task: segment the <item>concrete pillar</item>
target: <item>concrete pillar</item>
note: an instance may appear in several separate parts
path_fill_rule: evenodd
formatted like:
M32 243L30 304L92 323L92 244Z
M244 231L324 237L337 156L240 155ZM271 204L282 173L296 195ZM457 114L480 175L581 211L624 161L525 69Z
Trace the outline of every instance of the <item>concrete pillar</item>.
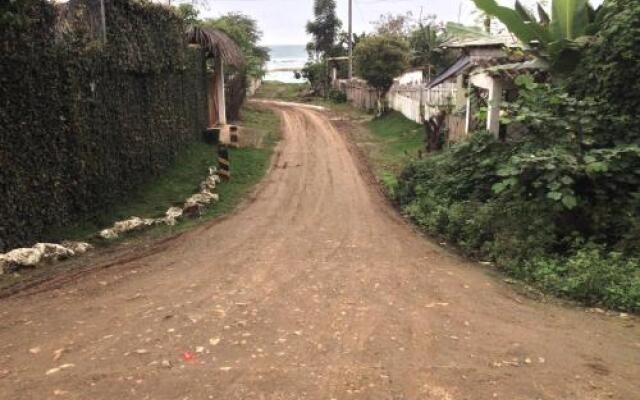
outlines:
M500 115L500 107L502 100L502 96L503 86L500 80L493 78L490 83L489 88L488 110L487 115L487 131L491 132L497 139L499 137Z
M456 79L455 94L455 98L454 100L456 108L462 107L466 102L466 98L465 93L466 94L464 82L464 74L459 74Z
M227 125L226 114L226 107L224 85L224 63L221 56L216 58L216 63L215 68L217 77L216 81L216 85L218 104L218 120L219 124L223 125Z
M471 121L472 117L471 112L471 98L472 94L471 89L471 80L469 80L467 87L466 105L465 122L465 135L468 135L471 127Z

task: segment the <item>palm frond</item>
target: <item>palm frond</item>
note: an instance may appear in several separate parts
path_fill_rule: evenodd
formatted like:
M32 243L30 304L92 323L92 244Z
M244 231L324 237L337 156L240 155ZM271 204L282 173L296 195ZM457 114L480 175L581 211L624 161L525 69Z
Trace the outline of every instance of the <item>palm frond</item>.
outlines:
M228 36L222 31L217 29L194 26L190 26L185 32L185 36L188 43L193 44L197 44L201 46L214 58L221 57L225 63L237 67L245 66L245 59L239 46Z

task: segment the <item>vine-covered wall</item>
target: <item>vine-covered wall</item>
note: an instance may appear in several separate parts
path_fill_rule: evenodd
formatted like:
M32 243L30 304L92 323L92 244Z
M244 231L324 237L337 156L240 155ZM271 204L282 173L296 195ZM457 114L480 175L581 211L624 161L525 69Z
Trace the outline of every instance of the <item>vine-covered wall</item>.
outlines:
M180 149L197 138L207 123L205 62L201 51L187 46L184 41L182 21L165 7L131 0L106 0L107 42L102 44L95 20L97 0L72 1L62 8L41 0L26 0L0 4L0 170L0 251L46 239L46 232L100 212L128 193L134 187L154 176L171 164Z

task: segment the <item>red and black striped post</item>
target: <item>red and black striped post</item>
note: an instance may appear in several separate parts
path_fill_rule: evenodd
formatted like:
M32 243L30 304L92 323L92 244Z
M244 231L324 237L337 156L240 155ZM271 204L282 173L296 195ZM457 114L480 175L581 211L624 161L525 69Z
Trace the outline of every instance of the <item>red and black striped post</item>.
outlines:
M230 167L229 152L226 146L222 145L218 145L218 173L220 177L226 181L230 180Z

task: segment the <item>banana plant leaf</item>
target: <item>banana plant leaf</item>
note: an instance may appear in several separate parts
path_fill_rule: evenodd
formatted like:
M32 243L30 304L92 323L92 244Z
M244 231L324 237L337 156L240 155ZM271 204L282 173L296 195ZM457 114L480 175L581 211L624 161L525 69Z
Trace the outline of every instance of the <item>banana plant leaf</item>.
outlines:
M548 31L536 21L523 19L522 15L517 11L507 7L501 6L494 0L473 0L477 7L486 13L499 19L507 28L511 32L522 42L526 45L530 45L539 43L545 46L550 42L550 37Z
M544 28L548 27L550 23L550 18L548 14L545 10L540 3L537 3L537 10L540 22L540 23Z
M446 30L448 34L455 37L464 38L487 38L492 37L482 29L477 27L471 26L467 26L457 23L452 22L448 22L446 26Z
M551 34L556 41L564 39L569 40L575 39L586 34L589 23L589 7L588 0L553 0L552 5L552 15L550 27Z

